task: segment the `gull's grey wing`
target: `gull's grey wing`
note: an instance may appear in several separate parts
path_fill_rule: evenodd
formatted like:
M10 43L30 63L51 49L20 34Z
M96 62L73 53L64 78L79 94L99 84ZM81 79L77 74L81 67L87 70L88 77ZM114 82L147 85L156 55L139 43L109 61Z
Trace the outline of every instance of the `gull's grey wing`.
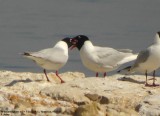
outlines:
M139 53L135 62L134 67L138 67L140 63L144 63L146 60L147 62L147 60L149 56L149 52L150 54L149 50L145 50L143 51L142 51Z
M112 50L110 49L115 50L121 52L128 53L132 53L134 51L130 49L115 49L108 47L104 47L94 46L97 48L109 50Z
M62 49L58 48L50 48L42 50L41 51L29 53L34 57L35 57L50 61L51 62L59 63L63 63L67 61L68 57L68 56L65 55Z
M118 65L118 61L119 62L125 58L126 57L132 54L133 53L126 53L120 52L115 49L106 47L105 48L98 47L94 48L96 49L97 58L98 57L96 62L100 65L102 65L108 67L108 66L113 67Z
M130 49L117 49L117 51L121 52L130 53L134 52Z

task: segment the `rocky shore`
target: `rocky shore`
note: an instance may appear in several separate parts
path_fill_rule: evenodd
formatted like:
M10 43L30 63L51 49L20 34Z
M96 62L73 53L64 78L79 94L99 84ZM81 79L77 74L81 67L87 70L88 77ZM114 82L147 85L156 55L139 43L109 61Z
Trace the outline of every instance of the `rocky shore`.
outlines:
M49 73L49 78L52 82L47 82L44 74L40 73L36 74L37 73L24 72L20 73L8 71L0 71L0 115L19 116L24 115L33 116L37 115L38 116L160 116L160 87L144 87L145 75L135 75L127 76L125 79L123 75L116 74L105 78L87 77L82 73L78 72L67 72L59 75L67 82L60 85L60 81L56 77L54 73ZM157 78L156 83L160 83L160 78Z

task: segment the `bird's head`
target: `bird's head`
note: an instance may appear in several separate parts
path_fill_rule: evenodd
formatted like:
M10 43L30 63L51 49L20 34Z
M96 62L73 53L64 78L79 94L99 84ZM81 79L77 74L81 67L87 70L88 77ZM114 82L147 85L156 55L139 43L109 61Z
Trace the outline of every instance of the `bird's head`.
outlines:
M154 43L156 43L160 44L160 31L158 32L157 32L154 39Z
M68 48L72 50L75 46L72 42L74 40L71 38L67 37L61 40L67 43L66 44L68 45Z
M83 35L79 35L77 36L72 38L71 43L80 50L83 45L84 45L85 41L88 41L89 39L87 36Z

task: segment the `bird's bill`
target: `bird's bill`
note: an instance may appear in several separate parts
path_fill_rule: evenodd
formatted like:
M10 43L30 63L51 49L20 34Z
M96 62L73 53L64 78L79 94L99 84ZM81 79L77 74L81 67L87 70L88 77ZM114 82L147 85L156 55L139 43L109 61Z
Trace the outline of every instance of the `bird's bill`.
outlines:
M77 46L73 45L68 49L72 50Z
M78 40L73 38L69 41L72 43L72 47L71 45L70 50L75 49L73 48L77 47Z

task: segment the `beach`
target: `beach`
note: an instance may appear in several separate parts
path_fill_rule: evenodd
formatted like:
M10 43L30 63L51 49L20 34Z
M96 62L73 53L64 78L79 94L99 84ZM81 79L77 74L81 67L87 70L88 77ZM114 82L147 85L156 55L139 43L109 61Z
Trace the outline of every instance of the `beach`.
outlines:
M86 77L84 73L78 72L67 72L60 74L60 75L65 82L62 85L54 73L49 73L49 78L51 82L47 82L45 76L41 73L19 72L5 71L0 71L0 115L16 115L14 116L22 115L42 115L55 116L59 115L74 116L87 116L91 115L104 116L147 116L145 115L153 116L160 115L160 100L159 102L160 94L160 87L147 87L144 85L145 81L145 75L129 75L125 77L123 75L117 74L103 78L104 77ZM156 83L160 84L160 78L157 78ZM152 85L152 79L148 82ZM151 78L150 76L147 78Z

